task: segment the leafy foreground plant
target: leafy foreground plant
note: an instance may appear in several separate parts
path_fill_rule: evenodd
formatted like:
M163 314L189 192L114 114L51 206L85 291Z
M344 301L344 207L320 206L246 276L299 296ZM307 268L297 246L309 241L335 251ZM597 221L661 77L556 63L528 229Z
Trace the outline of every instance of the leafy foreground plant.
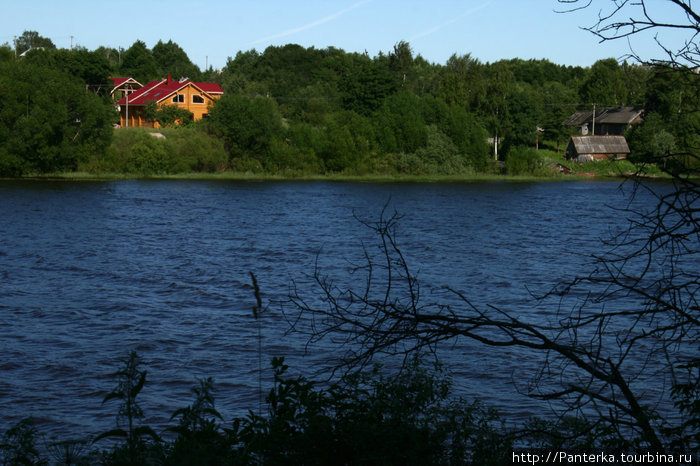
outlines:
M378 365L371 371L346 375L336 384L320 384L299 376L290 376L283 358L273 358L274 384L267 396L267 415L256 414L252 408L246 417L235 418L227 427L215 407L213 381L209 378L200 380L193 390L194 400L189 406L176 410L170 419L178 423L164 430L162 436L140 422L144 414L136 399L146 382L146 372L138 355L132 352L114 376L118 381L117 387L104 400L120 400L116 427L98 436L94 442L112 439L116 442L107 449L83 453L81 445L58 443L50 452L58 464L157 465L339 464L425 465L456 464L498 465L507 463L511 451L510 436L494 411L476 402L469 403L450 396L451 381L439 366L428 366L417 356L398 372L387 375ZM37 447L39 434L29 419L7 431L0 445L0 465L50 464Z
M38 432L32 419L28 418L19 422L13 427L7 430L0 441L0 462L3 466L16 465L33 465L48 464L40 456L37 447L37 442Z
M118 382L117 387L103 399L103 403L113 400L120 400L117 418L117 428L105 432L97 436L94 440L96 442L106 438L112 438L125 439L125 445L120 445L114 448L111 453L107 455L107 464L141 464L150 451L157 451L157 445L161 440L157 433L150 427L137 424L144 416L141 408L136 400L146 381L146 371L139 369L142 363L140 357L133 350L124 362L124 366L112 375Z
M450 381L440 367L428 368L417 357L393 377L385 377L378 366L368 373L357 373L345 376L341 382L324 389L303 377L285 378L288 367L282 358L274 358L275 384L267 398L269 413L265 418L251 412L247 418L235 420L233 435L241 442L238 451L246 462L253 460L266 464L335 464L339 461L349 464L382 464L386 465L429 464L505 464L510 451L510 444L494 411L486 409L478 402L468 403L461 399L450 398Z

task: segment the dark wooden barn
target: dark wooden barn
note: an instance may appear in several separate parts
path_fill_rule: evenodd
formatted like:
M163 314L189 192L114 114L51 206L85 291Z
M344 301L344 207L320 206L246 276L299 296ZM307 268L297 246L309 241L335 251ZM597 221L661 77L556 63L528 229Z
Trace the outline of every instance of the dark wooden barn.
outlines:
M608 135L603 136L572 136L566 150L566 158L581 162L594 161L610 159L625 159L630 151L626 140L624 136Z

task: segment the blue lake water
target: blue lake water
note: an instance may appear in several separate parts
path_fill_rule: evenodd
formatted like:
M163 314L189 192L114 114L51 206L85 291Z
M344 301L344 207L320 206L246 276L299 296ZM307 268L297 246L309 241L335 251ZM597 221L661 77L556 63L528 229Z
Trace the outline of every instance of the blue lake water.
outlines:
M530 296L591 270L593 254L601 252L602 240L629 226L618 208L627 206L628 194L617 182L479 183L420 184L382 183L177 181L63 182L0 182L0 187L0 421L2 431L23 417L34 416L41 431L67 437L105 430L113 426L115 406L101 404L102 398L115 384L109 377L132 348L147 362L148 382L140 397L149 424L164 425L174 410L189 404L195 377L213 376L217 389L217 406L227 419L257 408L258 367L257 330L251 310L255 303L249 272L256 274L267 310L262 318L264 360L285 355L293 373L332 365L340 350L328 342L305 349L306 338L287 331L286 300L293 279L312 296L311 274L317 261L323 272L352 285L351 268L363 260L363 247L376 249L378 237L356 219L378 220L383 208L403 214L396 236L411 266L425 285L425 300L440 301L439 287L449 286L461 291L477 306L495 305L534 318L547 310ZM534 374L540 363L513 350L498 351L460 340L444 350L446 366L454 373L455 391L466 396L477 396L515 417L541 413L535 403L519 394L514 384ZM640 205L653 202L643 191L634 201Z

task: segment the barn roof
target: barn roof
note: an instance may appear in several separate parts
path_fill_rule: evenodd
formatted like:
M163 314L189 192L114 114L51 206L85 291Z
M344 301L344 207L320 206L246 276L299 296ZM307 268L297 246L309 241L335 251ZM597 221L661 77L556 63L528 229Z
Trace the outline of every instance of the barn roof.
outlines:
M596 110L596 123L619 124L630 124L642 116L645 108L636 106L623 106L619 107L613 107L603 108ZM585 123L591 123L593 118L593 111L577 111L562 123L569 126L579 126Z
M605 109L604 113L597 117L596 120L602 123L623 124L629 124L641 116L644 110L643 107L638 107L626 106L628 107L610 108Z
M563 124L569 126L579 126L590 121L592 116L592 111L580 111L576 112L564 121Z
M604 136L572 136L570 142L574 147L577 154L628 154L630 150L624 136L616 136L606 135Z

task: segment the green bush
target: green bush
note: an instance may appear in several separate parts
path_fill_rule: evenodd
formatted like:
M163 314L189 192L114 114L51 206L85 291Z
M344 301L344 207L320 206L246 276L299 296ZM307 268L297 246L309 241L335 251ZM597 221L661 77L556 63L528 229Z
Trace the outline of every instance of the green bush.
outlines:
M321 164L314 153L309 147L299 146L292 144L289 139L283 140L276 138L271 141L271 148L270 155L264 159L264 164L265 170L270 173L279 174L286 176L297 176L310 174L314 174L322 172Z
M451 379L439 365L427 363L419 357L408 360L400 370L387 371L377 365L370 371L350 373L334 384L314 382L302 376L291 376L283 358L273 358L274 383L266 398L267 414L250 410L248 415L226 423L215 406L214 383L210 378L199 380L193 391L194 399L190 405L176 410L169 419L173 424L160 435L143 423L144 413L137 398L145 385L147 372L138 355L132 352L113 376L117 385L104 399L104 403L117 401L117 426L93 439L91 448L86 441L67 441L45 444L53 457L61 464L161 465L336 464L340 458L346 464L419 465L509 465L513 452L566 451L572 453L588 453L592 451L619 452L634 447L638 439L632 438L621 443L617 434L581 417L563 417L555 420L533 419L516 431L508 428L497 412L476 401L468 402L453 395ZM6 431L0 439L0 464L50 464L41 450L40 435L29 418ZM697 390L677 385L674 398L690 413L686 431L668 432L673 436L687 435L697 439ZM112 439L112 444L103 450L97 449L103 439Z
M552 170L543 156L536 149L527 147L520 146L511 149L506 156L505 167L508 174L513 175L524 175L541 176L551 174Z
M269 98L259 96L252 98L236 95L224 95L211 109L210 118L206 120L205 125L211 133L223 139L225 146L231 157L248 156L262 159L269 154L272 139L283 135L283 126L282 119L275 101Z
M265 417L252 414L246 419L238 420L236 434L250 460L257 460L265 464L335 464L340 457L347 464L423 465L430 464L503 464L507 461L510 444L508 437L498 426L496 413L486 409L479 403L468 403L450 396L451 381L439 367L428 368L417 357L397 374L384 375L378 366L371 372L348 375L339 383L325 389L302 377L289 378L286 374L288 368L282 359L274 359L275 385L268 395L269 415Z
M222 141L205 133L195 126L184 128L178 127L155 130L143 128L121 128L114 131L114 137L106 155L94 154L78 167L82 170L92 173L119 173L147 175L197 172L212 172L223 171L228 168L228 158ZM164 138L153 136L160 133Z
M169 172L172 165L172 160L166 149L164 141L151 136L145 132L139 132L128 156L125 167L127 173L136 173L142 175L164 174Z
M427 126L427 142L426 146L418 149L415 153L416 157L423 162L427 174L455 174L471 172L470 160L460 151L451 138L446 135L434 125Z
M206 172L212 173L226 170L228 163L228 158L222 140L215 138L196 128L174 127L176 128L162 128L159 132L165 136L165 147L171 159L169 173Z
M39 174L73 170L90 154L103 154L110 141L112 125L117 115L112 104L92 93L87 93L81 80L63 71L46 66L38 66L24 60L0 63L0 159L0 176L16 176L24 174Z
M21 176L21 175L25 169L24 161L18 156L8 151L6 148L0 147L0 176L12 177Z
M7 430L0 440L0 464L5 465L42 465L49 463L42 459L37 447L39 434L31 418L27 418L19 422L13 427Z
M451 382L440 366L427 365L419 358L415 358L399 371L384 372L378 365L372 371L348 374L335 384L317 383L300 376L290 376L283 358L273 358L274 383L266 398L267 414L251 412L226 424L215 406L213 380L201 379L193 390L194 399L191 405L176 410L169 420L176 423L160 435L143 423L144 413L138 398L145 385L147 372L139 356L133 351L113 375L117 385L104 399L104 403L118 402L116 427L97 436L93 442L92 451L66 454L63 450L74 450L75 442L57 442L56 459L65 464L107 464L111 465L162 464L166 465L281 464L336 464L339 459L348 464L422 465L429 464L464 464L495 465L507 462L511 446L509 434L498 421L497 414L476 402L468 403L451 395ZM39 450L37 432L30 420L25 420L6 432L0 444L0 458L4 464L49 464ZM94 450L105 438L113 442L104 450Z
M229 165L231 171L239 173L246 173L259 174L264 173L263 165L258 159L245 156L241 157L235 157L230 160Z

